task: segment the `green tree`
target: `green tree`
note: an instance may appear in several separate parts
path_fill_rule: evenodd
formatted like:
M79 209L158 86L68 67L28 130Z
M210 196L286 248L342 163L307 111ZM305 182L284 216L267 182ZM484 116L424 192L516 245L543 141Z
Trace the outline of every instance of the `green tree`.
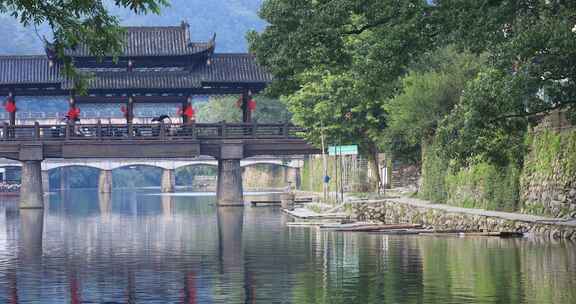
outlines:
M315 1L268 0L264 2L259 15L270 24L262 33L248 33L249 43L259 62L276 77L267 93L276 96L282 96L292 113L294 122L309 129L308 139L316 143L320 142L321 134L325 134L332 143L356 143L361 145L364 154L368 156L375 169L376 141L381 130L386 127L386 118L381 104L394 95L398 87L398 77L404 73L408 65L431 45L431 38L435 28L429 15L429 5L424 0L399 1L387 0L355 1L351 0Z
M198 106L197 121L204 123L212 123L224 121L234 123L242 122L242 112L237 106L238 97L232 96L227 96L225 97L218 97L210 98L209 101ZM271 98L262 95L258 95L253 97L257 104L255 112L253 114L253 120L263 123L276 123L286 121L290 119L290 114L287 109L286 106L277 99Z
M122 32L119 26L119 19L109 13L102 1L98 0L71 1L57 0L37 1L19 0L0 0L0 13L9 14L25 26L34 25L48 24L53 34L53 45L58 56L64 63L64 72L67 76L78 80L79 90L83 85L82 76L74 69L71 59L65 55L64 51L84 44L94 56L115 55L120 53L123 45ZM161 7L168 4L167 0L115 0L113 5L126 8L137 14L159 13Z
M555 109L566 109L573 114L576 110L576 42L576 2L557 0L501 0L497 1L487 0L470 1L464 0L436 0L434 16L441 20L442 35L446 40L479 52L488 51L491 55L492 68L509 75L513 75L524 83L523 89L512 92L504 92L504 99L511 93L517 93L516 98L524 98L523 102L507 108L507 111L496 114L493 121L511 118L528 117L538 113L545 113Z
M499 118L504 113L509 113L524 106L527 96L526 82L512 75L507 74L495 69L489 69L480 73L477 78L468 84L462 96L460 104L441 122L437 133L439 142L446 157L455 161L457 166L461 167L481 161L488 161L503 167L511 163L521 164L525 152L524 147L524 135L527 130L527 120L522 117L509 117L505 119Z
M206 102L198 106L197 111L197 122L206 123L214 123L224 121L228 122L237 123L242 121L242 113L240 109L236 106L237 97L229 96L224 97L217 97L211 98Z
M451 47L447 47L431 53L415 64L408 74L402 78L402 92L383 105L388 117L388 126L383 135L383 147L397 159L404 159L412 163L420 164L420 146L432 140L439 122L450 112L459 101L463 90L468 81L474 78L485 62L482 56L477 56L467 52L460 52Z

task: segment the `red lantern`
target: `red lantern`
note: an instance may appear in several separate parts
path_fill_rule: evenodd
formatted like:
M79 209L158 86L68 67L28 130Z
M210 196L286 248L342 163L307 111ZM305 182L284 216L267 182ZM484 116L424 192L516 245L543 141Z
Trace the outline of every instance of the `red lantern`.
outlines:
M251 111L255 111L256 109L256 101L254 99L250 99L248 103L248 109Z
M194 117L195 113L194 109L193 108L191 105L189 105L185 108L184 112L184 116L185 115L189 118L187 119L192 119Z
M70 108L67 114L68 119L71 121L76 121L79 119L80 113L80 109L74 106Z
M12 113L16 112L17 109L14 100L10 97L9 97L5 104L5 109L8 113Z
M127 118L128 114L128 110L127 110L126 106L122 105L120 109L122 113L123 113L125 118Z
M187 105L182 109L183 108L178 108L177 115L185 115L188 119L192 119L194 117L195 113L195 112L192 106L191 105Z

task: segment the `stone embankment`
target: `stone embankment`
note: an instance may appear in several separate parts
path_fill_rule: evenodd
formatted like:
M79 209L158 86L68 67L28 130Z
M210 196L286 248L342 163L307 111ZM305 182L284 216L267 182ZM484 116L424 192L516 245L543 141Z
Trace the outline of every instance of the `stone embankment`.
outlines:
M388 224L399 224L404 223L419 224L439 230L456 230L502 232L521 232L554 239L565 239L576 240L576 220L570 220L544 217L522 214L456 207L447 205L430 203L426 201L410 198L392 198L380 200L352 202L352 210L357 219L363 221L376 221Z

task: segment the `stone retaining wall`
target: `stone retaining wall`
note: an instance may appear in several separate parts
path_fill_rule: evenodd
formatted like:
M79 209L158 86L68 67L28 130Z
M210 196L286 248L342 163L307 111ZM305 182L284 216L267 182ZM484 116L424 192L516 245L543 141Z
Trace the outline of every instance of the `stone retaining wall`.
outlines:
M440 230L456 229L461 230L478 231L478 230L495 232L504 231L517 231L555 239L567 239L576 240L576 226L572 225L554 224L532 221L513 220L499 217L476 214L478 210L470 209L477 211L468 213L458 212L450 212L439 208L418 206L390 201L378 201L380 202L352 203L352 209L358 220L369 221L377 221L389 224L396 223L413 223Z

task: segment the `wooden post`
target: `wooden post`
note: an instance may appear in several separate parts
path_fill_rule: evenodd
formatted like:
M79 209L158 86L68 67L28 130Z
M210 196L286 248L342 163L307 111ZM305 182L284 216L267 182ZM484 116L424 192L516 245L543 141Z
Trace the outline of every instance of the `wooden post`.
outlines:
M289 128L288 130L289 126L288 121L285 121L282 130L283 128L283 135L286 139L289 135Z
M161 140L165 140L166 135L165 132L165 124L162 120L160 123L160 125L159 136Z
M226 129L225 131L226 126L226 122L224 121L223 120L220 124L218 135L221 137L225 137L226 135Z
M191 96L188 96L186 100L182 102L181 107L181 116L183 124L187 124L188 122L188 118L186 114L185 115L185 110L189 104L191 107L192 105L191 99L192 100Z
M66 124L65 131L65 139L68 140L69 140L71 136L70 132L71 133L70 123L69 122Z
M248 123L251 122L251 114L248 103L249 103L250 98L250 94L247 90L242 93L241 107L243 115L243 121L244 123Z
M40 138L40 130L39 123L36 121L34 124L34 138L35 140L39 140Z
M9 127L8 123L4 122L3 127L3 137L4 139L8 139L9 137Z
M128 99L126 107L126 120L127 124L131 124L133 120L134 116L133 109L134 111L134 101L132 96L129 96Z
M192 122L190 128L191 133L192 133L191 135L192 139L196 139L197 135L196 137L196 123L194 122Z
M102 140L102 129L101 120L99 119L98 118L96 130L97 134L96 135L99 140Z
M16 122L16 111L12 112L9 112L9 122L10 126L15 126ZM16 104L16 100L12 93L9 93L9 97L8 95L9 100L11 99L14 103L15 106Z
M74 97L70 97L69 102L69 109L68 120L68 124L74 128L75 122L75 120L71 117L70 116L70 111L74 109L75 109L76 105L76 101Z

